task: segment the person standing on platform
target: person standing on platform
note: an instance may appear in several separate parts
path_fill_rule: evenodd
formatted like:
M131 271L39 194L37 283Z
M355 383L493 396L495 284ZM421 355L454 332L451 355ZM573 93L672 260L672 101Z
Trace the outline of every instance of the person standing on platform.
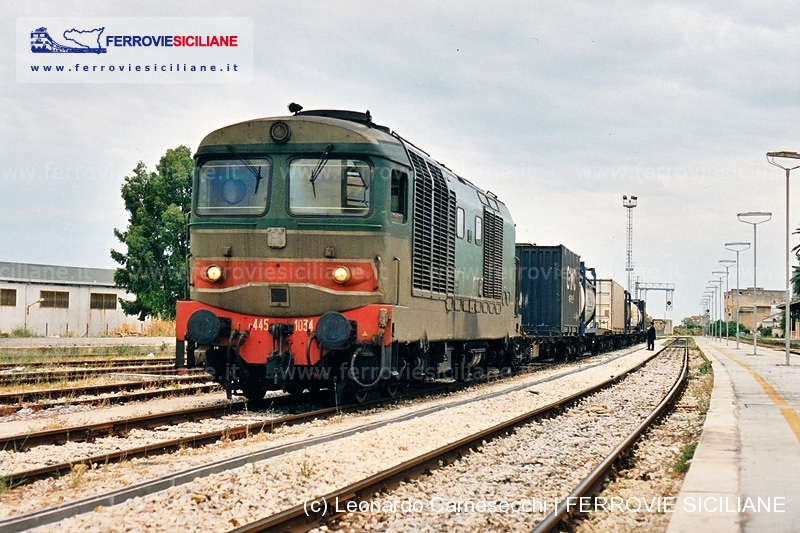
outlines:
M647 350L654 350L654 345L656 338L656 329L652 323L647 331Z

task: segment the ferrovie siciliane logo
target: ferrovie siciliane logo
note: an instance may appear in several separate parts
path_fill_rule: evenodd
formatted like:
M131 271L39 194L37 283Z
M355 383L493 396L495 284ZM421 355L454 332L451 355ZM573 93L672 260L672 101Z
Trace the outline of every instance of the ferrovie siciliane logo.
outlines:
M17 81L23 83L249 83L253 74L253 19L241 17L18 17L16 27L16 58Z
M73 28L63 32L63 37L66 41L70 41L72 45L63 45L55 41L50 35L46 27L41 27L31 32L31 52L36 53L106 53L108 49L101 46L100 41L101 35L106 28L98 28L90 30L80 30Z

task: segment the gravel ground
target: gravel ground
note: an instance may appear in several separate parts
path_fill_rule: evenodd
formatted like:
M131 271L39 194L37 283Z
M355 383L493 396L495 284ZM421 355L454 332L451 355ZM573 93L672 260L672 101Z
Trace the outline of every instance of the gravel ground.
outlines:
M334 443L285 454L277 458L204 478L145 498L136 498L115 506L69 519L39 530L132 531L147 529L151 531L223 530L270 512L296 504L352 482L364 475L383 469L455 438L495 424L501 416L510 416L549 402L583 386L587 382L616 374L650 354L641 351L603 367L491 400L485 400L478 406L455 408L426 417L388 426L376 431L361 433ZM0 516L11 516L122 487L216 460L344 429L382 418L388 418L435 404L453 401L450 396L394 407L295 426L236 442L222 442L196 450L187 449L175 454L80 470L69 476L38 482L0 494ZM459 399L538 380L560 370L550 369L533 375L523 376L457 394Z

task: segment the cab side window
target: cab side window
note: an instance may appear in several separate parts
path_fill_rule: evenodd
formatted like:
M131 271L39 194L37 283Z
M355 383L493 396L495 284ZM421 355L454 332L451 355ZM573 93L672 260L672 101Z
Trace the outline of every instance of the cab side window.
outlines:
M408 196L408 177L407 173L396 170L392 170L391 183L391 215L392 221L396 222L405 223L407 219L408 204L407 200Z

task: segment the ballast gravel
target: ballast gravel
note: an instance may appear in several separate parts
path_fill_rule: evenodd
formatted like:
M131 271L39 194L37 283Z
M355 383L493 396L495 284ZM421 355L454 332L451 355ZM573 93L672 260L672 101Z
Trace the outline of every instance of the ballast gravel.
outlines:
M641 422L668 392L680 370L681 359L674 357L658 359L648 364L645 371L632 374L623 381L580 402L560 416L527 424L508 437L488 442L478 451L447 467L439 469L410 483L404 483L388 495L379 495L356 504L366 511L345 516L333 530L348 532L377 530L389 532L516 531L529 532L567 497L573 488Z
M375 431L361 433L330 443L284 454L276 458L210 476L148 496L131 500L43 527L36 531L74 530L93 531L217 531L229 529L314 498L449 442L494 425L502 419L513 417L582 389L586 384L620 374L650 355L642 349L626 357L542 384L470 405L456 407L404 422L392 424ZM6 517L101 493L204 463L344 429L382 418L386 419L434 404L451 402L451 398L445 397L369 412L279 429L275 433L256 436L243 441L223 442L196 450L187 449L174 454L81 470L59 479L51 479L8 491L0 497L0 513ZM559 371L549 370L535 375L522 376L458 394L459 399L542 379L542 375ZM561 455L551 442L548 453L568 458L571 451ZM611 433L605 428L595 436Z

